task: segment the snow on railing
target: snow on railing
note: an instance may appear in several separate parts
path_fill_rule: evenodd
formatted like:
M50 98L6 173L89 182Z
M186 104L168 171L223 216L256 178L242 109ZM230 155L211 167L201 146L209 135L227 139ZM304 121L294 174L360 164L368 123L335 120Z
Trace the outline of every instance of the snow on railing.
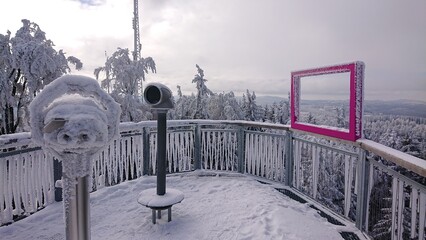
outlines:
M201 146L201 155L203 164L202 165L203 169L215 170L230 171L237 171L237 140L238 142L236 130L224 129L203 129L201 132L201 137L202 141Z
M168 131L166 139L167 145L166 149L167 159L167 167L166 171L169 173L181 172L194 170L193 156L194 154L194 133L192 129L186 130L174 130ZM157 132L151 132L149 137L150 141L149 146L149 168L148 173L156 175L157 143Z
M261 133L254 131L246 131L245 144L245 162L246 160L245 169L246 173L271 180L281 182L285 182L286 177L285 164L285 156L287 148L286 143L286 139L287 135L267 133Z
M44 207L54 201L54 191L53 166L52 156L46 154L39 148L30 148L17 151L19 153L5 152L0 152L0 225L7 223L13 222L14 217L29 215ZM19 145L15 143L15 148Z
M344 150L344 148L354 148L350 146L333 147L310 140L303 139L295 136L293 139L294 164L293 185L296 189L328 207L335 212L355 221L355 210L357 182L355 177L358 155L355 151Z
M143 175L143 141L142 136L135 128L132 134L122 134L120 139L113 141L108 147L98 154L93 161L92 166L92 190L96 190L106 186L110 186L125 181L137 178Z
M365 218L363 227L369 235L376 239L426 239L426 177L412 173L407 172L402 166L390 164L385 158L376 154L372 155L370 151L370 156L367 157L366 180L365 186L367 190L366 211Z

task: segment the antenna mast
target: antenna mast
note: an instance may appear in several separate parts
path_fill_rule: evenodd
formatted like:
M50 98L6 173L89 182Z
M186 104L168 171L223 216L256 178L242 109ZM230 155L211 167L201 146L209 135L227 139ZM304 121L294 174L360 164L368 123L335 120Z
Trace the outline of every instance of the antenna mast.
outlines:
M134 0L134 15L133 19L134 39L134 46L133 57L133 61L136 62L140 59L141 49L142 46L140 42L139 22L138 4L138 0ZM141 96L143 92L143 79L140 79L140 90ZM139 91L138 87L139 87L138 85L136 90L137 92ZM143 102L143 97L141 97L141 101Z
M138 61L140 59L141 45L140 41L139 24L138 2L138 0L134 0L134 15L133 20L134 38L134 44L133 59L134 61Z

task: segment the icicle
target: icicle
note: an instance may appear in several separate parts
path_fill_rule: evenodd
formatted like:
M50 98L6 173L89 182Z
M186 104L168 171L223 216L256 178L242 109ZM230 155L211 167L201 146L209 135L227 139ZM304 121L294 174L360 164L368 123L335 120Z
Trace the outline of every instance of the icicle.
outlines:
M419 240L424 239L426 224L426 193L422 192L420 192L419 205L419 236L418 238Z
M175 172L178 171L182 171L181 168L182 157L180 153L180 148L181 150L184 146L182 144L181 138L181 134L180 132L176 132L174 135L173 140L174 138L173 142L174 146L169 146L172 147L173 147L173 156L174 156L173 160L175 168Z
M260 141L259 142L258 160L258 162L260 169L260 175L261 177L265 177L265 168L266 166L264 158L265 146L266 145L265 141L265 137L264 135L260 135L259 138Z
M404 183L398 179L394 177L393 179L392 190L392 230L391 235L392 233L392 239L402 239L402 231L403 233L402 223L403 205L404 201L403 196L403 185Z
M257 135L255 135L255 142L256 148L255 146L256 156L254 160L256 161L256 175L259 176L260 176L261 172L260 165L261 164L260 159L261 143L261 136Z
M208 157L210 161L210 169L213 170L213 169L217 170L217 164L216 167L214 166L215 160L215 156L214 147L216 144L216 139L213 132L209 132L210 138L213 140L209 141L208 140L209 149L210 149L209 153L209 157Z
M251 174L252 164L251 158L249 157L252 147L251 149L250 142L250 134L248 133L247 132L245 140L245 144L246 150L244 154L244 158L246 162L246 173ZM242 156L237 156L240 157Z
M137 150L135 145L135 136L131 136L133 137L130 137L130 149L128 154L129 156L129 164L130 174L129 172L130 179L134 179L135 178L134 174L135 168L135 155Z
M192 143L191 138L190 139L191 133L189 132L185 132L183 136L183 144L185 144L184 153L183 151L185 161L183 163L183 170L189 171L190 170L191 170L190 164L190 160L192 157L192 155L190 153L191 146L190 143Z
M270 143L271 153L271 158L270 167L269 171L270 171L269 179L274 180L276 180L277 160L277 152L278 142L276 138L277 137L272 136L270 137L271 141Z
M403 181L399 181L398 192L398 239L402 239L403 229L403 224L404 200L404 183Z
M150 147L150 153L151 157L150 157L152 169L154 176L156 173L156 162L157 144L157 134L153 134L151 135L152 137Z
M13 213L17 215L19 215L22 213L20 197L19 195L20 193L20 188L22 179L17 169L17 158L15 155L10 163L10 168L11 178L12 190L12 194L15 205L15 209L13 209Z
M411 192L410 202L411 208L411 225L410 234L410 238L414 239L416 232L416 227L417 223L416 222L417 218L417 214L418 196L418 190L413 188Z
M392 185L392 220L391 231L391 235L392 239L396 239L397 236L395 236L396 230L397 232L396 223L396 219L397 217L395 216L397 212L397 195L398 179L394 177L392 180L393 180Z
M286 152L285 143L284 145L285 140L282 136L281 138L279 138L278 157L277 162L278 160L278 165L277 169L278 173L277 174L278 178L277 180L281 182L283 182L284 181L285 167L289 167L287 166L284 167L284 154L282 154Z
M125 177L123 181L129 180L130 172L130 166L131 142L131 137L130 137L126 139L125 144L126 149L124 153L124 160L123 158L125 165L125 170L124 168Z
M374 168L372 165L369 169L369 177L368 186L367 203L369 203L370 202L370 198L374 182L373 181ZM354 167L355 184L354 191L356 195L357 193L357 178L356 167ZM367 206L366 209L366 216L368 216L369 216L369 206ZM369 226L369 218L367 217L366 220L366 226Z
M313 184L312 188L313 192L313 198L316 199L318 187L319 166L319 148L318 146L314 146L313 149Z
M32 153L26 153L25 161L25 165L29 164L29 168L25 167L25 175L27 175L28 177L28 171L29 173L29 179L33 179L29 185L27 186L29 191L27 193L25 189L24 190L23 195L27 195L28 197L28 209L25 209L26 212L35 212L37 209L37 205L40 200L41 203L41 198L38 196L41 196L41 186L40 182L42 177L42 175L37 174L38 172L39 167L41 163L39 162L35 163L33 158Z
M6 164L6 162L5 161L4 170L4 177L5 181L4 182L5 186L4 187L6 193L5 196L5 210L4 214L5 222L11 222L13 219L13 215L12 210L13 210L12 206L13 192L12 184L13 180L12 177L13 175L11 167L13 163L13 159L9 159ZM9 171L7 171L7 164L9 167Z
M113 151L114 141L108 146L107 150L108 154L107 164L108 180L108 186L111 186L113 177L113 173L112 166L113 157L112 153Z
M173 171L172 166L172 161L170 161L170 158L173 157L172 154L172 149L170 147L170 140L171 142L170 134L171 133L167 132L166 137L166 159L165 159L168 172L172 172Z
M33 185L34 183L34 178L32 178L31 173L31 166L30 166L27 153L23 154L19 154L17 160L16 158L17 164L17 178L20 179L19 184L18 193L18 197L20 201L19 205L23 206L23 213L29 213L31 208L31 204L30 199L32 199L32 197L34 189ZM29 180L31 179L32 181Z
M353 162L352 158L348 155L345 155L345 180L344 193L345 191L344 214L347 218L348 217L350 209L351 201L351 194L353 175Z
M118 163L119 159L118 150L119 140L115 140L114 143L113 152L114 156L114 160L112 162L112 171L114 182L117 183L118 179Z
M228 139L231 133L232 132L224 132L222 138L222 154L223 158L222 163L222 168L220 169L224 170L229 171L228 166L230 154L229 156L229 144Z
M7 178L6 171L6 164L7 160L0 160L0 203L0 225L3 225L1 224L6 223L5 214L5 208L6 210L7 206L5 206L5 198L7 195L7 191L5 190L6 176Z
M201 141L202 147L201 145L202 151L201 157L202 159L202 163L204 163L204 169L207 169L207 161L206 157L207 159L206 138L205 140L206 136L205 131L201 131L201 137L202 143Z
M293 183L295 183L296 187L296 189L299 189L299 172L298 172L300 160L300 153L299 155L300 150L300 146L299 141L295 140L294 139L293 148L293 152L294 150L293 156L294 162L293 173Z
M178 165L179 171L185 171L185 167L187 159L187 155L185 155L186 147L185 140L185 136L186 132L183 132L178 135L179 143L178 150L177 148L178 154L178 161L179 167Z
M217 161L218 168L219 170L223 170L224 155L222 154L224 153L223 148L223 138L222 140L223 134L219 132L217 132L217 144L215 148L217 149L216 152L216 158L218 158Z

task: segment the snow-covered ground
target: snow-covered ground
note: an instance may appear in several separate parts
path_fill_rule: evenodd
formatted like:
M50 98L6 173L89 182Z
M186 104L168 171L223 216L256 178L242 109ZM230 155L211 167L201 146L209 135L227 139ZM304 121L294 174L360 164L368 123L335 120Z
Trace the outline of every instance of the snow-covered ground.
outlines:
M178 189L184 192L186 198L180 203L172 207L172 213L173 217L171 222L167 222L167 211L163 211L163 219L157 219L157 224L152 224L151 217L151 210L137 203L138 194L142 191L156 186L156 176L144 177L114 186L101 189L91 194L91 229L92 239L114 240L141 239L258 239L328 239L341 239L340 231L354 231L360 233L352 227L345 227L333 225L320 216L317 212L306 204L302 204L293 200L274 189L273 185L262 184L250 177L240 174L197 171L191 173L167 175L167 187ZM65 239L62 202L49 205L44 209L22 220L7 226L0 227L0 240L46 239Z

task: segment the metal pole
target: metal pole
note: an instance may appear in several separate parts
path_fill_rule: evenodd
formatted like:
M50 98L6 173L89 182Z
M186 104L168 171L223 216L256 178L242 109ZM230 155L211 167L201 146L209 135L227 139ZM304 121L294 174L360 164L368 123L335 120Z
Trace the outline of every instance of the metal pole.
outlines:
M244 128L241 126L239 126L237 132L237 145L238 151L237 149L238 163L238 167L237 165L238 172L243 173L245 172L245 162L244 164L245 153L244 149L245 145L244 136Z
M56 187L56 183L57 181L62 179L62 162L56 159L54 159L53 162L53 170L55 189L55 201L60 202L58 201L62 201L62 187Z
M143 175L150 175L151 173L150 168L149 170L150 164L149 166L150 158L150 141L149 134L147 128L144 127L142 131L143 133L143 171Z
M195 127L194 132L194 166L195 169L200 169L202 168L201 157L201 132L199 124L198 123Z
M163 111L159 110L157 112L157 195L164 195L166 192L166 137L167 124L166 119L167 111Z
M71 191L69 201L69 210L65 213L69 215L65 217L67 220L66 229L66 240L90 240L90 216L89 199L89 195L88 182L89 184L88 176L87 176L77 178L77 184L71 188Z
M357 203L356 210L356 220L355 224L357 228L364 232L367 226L365 226L367 216L366 216L368 205L367 198L368 200L368 191L369 181L368 183L369 177L368 178L369 170L369 162L366 157L366 153L364 149L359 148L358 166L356 170L358 175Z

